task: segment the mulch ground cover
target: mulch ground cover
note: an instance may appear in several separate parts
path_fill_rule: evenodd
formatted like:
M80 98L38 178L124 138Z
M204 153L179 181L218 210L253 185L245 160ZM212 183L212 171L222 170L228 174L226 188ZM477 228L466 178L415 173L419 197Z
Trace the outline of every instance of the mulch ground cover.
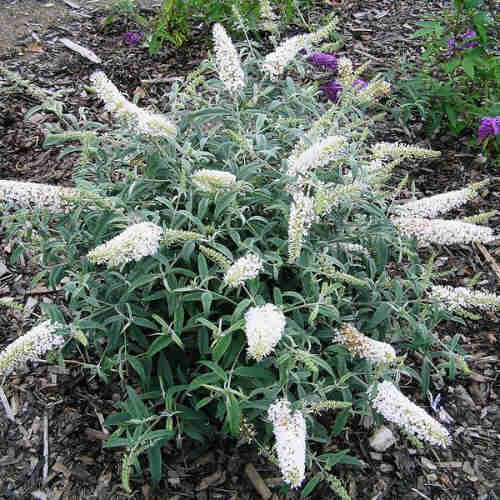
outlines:
M269 498L264 489L256 489L255 483L262 480L275 498L298 499L297 492L281 493L279 471L249 446L237 446L231 441L209 443L205 446L185 440L179 449L174 443L164 447L164 477L159 488L153 489L146 475L132 475L133 494L127 495L121 488L121 451L102 448L109 434L101 422L116 409L124 391L119 382L106 386L82 367L84 363L95 363L91 353L75 352L64 368L34 364L11 379L5 390L14 418L0 417L0 500L13 499L200 499L252 499ZM444 324L437 333L444 342L458 333L472 374L458 374L454 380L438 385L442 406L454 421L448 425L454 440L450 450L416 449L403 440L382 454L371 449L367 439L374 430L365 428L362 421L353 419L336 441L332 452L347 449L361 461L361 467L340 464L334 470L356 500L476 499L492 500L500 497L500 372L498 315L488 313L482 321ZM0 32L10 29L15 5L32 15L13 39L1 38L0 64L37 87L59 94L66 112L78 118L80 107L88 119L112 124L102 104L88 88L90 73L101 68L120 89L130 97L140 91L142 104L163 111L164 96L174 81L196 68L212 47L209 26L200 25L186 44L179 49L167 45L152 59L143 47L125 45L122 34L135 27L120 21L102 29L107 15L94 1L79 9L71 9L67 2L9 1L9 15L0 10ZM418 22L450 2L368 0L317 5L317 18L337 7L340 21L338 30L346 42L340 51L358 63L371 60L369 73L393 71L397 78L408 78L403 63L420 60L420 42L410 38ZM25 120L26 113L41 101L0 74L0 178L71 186L77 153L61 155L64 146L42 147L48 128L59 120L49 111L40 109ZM491 167L479 154L466 148L466 139L439 136L428 138L420 122L400 123L390 115L374 132L374 141L401 141L442 151L440 159L399 167L394 176L395 183L408 174L419 198L459 188L487 177L491 179L482 196L453 213L461 217L500 208L500 169ZM33 324L43 302L63 302L64 296L40 283L30 284L38 265L28 258L15 265L8 260L13 250L0 226L0 299L8 297L25 306L24 312L0 305L0 347L4 347ZM442 249L436 261L443 285L464 286L470 284L500 294L500 277L494 270L500 255L500 239L482 247L459 245ZM96 65L59 43L64 36L96 52L103 62ZM418 387L402 379L406 394L431 413L426 395L420 393ZM332 491L320 486L312 498L334 498ZM40 9L60 8L56 16L40 16ZM489 222L498 229L500 216ZM290 32L300 32L299 26L290 26Z

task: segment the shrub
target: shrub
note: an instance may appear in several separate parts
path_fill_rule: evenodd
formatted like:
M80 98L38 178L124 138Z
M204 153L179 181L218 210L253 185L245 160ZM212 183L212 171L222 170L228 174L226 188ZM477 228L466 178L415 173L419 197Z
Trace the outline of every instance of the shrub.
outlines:
M420 28L413 36L423 38L422 64L418 67L413 65L407 69L413 76L396 84L396 91L401 95L398 99L400 107L395 113L406 122L413 116L419 116L423 119L430 134L450 132L454 137L466 133L473 137L470 144L483 146L483 150L493 158L500 145L500 135L483 143L478 131L482 117L494 117L500 115L500 57L494 52L498 44L498 33L494 20L495 13L490 3L482 0L454 0L454 9L444 12L442 16L420 23Z
M166 95L168 120L128 101L102 72L92 76L98 95L122 122L115 130L104 130L93 123L82 123L79 130L52 131L45 144L79 138L83 148L74 190L57 192L58 210L47 209L46 202L24 204L29 211L9 217L11 235L21 250L28 247L39 254L43 270L35 279L46 279L51 286L64 286L66 306L44 304L45 315L93 348L100 361L87 367L106 382L118 375L126 388L127 398L105 424L115 429L105 446L125 448L122 476L124 488L130 489L130 472L142 453L147 453L151 477L157 485L162 476L162 445L171 440L181 446L185 437L200 441L226 436L254 443L281 468L285 482L291 487L303 486L307 469L316 472L302 490L305 498L323 478L344 499L348 495L330 470L336 463L358 463L346 450L336 453L322 452L355 416L370 415L379 423L383 415L403 428L408 437L446 446L450 442L447 430L401 394L391 382L404 373L417 381L426 395L430 387L431 365L440 368L434 375L439 381L447 367L451 376L464 364L455 338L445 345L432 333L437 324L454 316L430 297L432 266L420 263L418 244L436 244L439 236L420 203L392 207L399 190L384 185L392 169L402 161L437 157L440 153L402 144L371 144L370 127L379 116L370 116L370 105L389 88L378 76L362 88L351 84L359 75L345 59L339 76L344 88L336 103L317 101L318 85L298 83L294 78L311 70L306 57L335 27L335 21L314 33L292 38L263 58L256 43L236 50L220 25L214 29L219 60L207 62ZM437 215L468 201L479 190L476 184L456 194L427 201ZM488 241L492 230L455 220L467 241ZM15 195L16 189L24 193L25 186L8 184L6 200L27 199ZM386 397L395 395L404 417L388 410ZM329 426L317 415L328 410L333 414ZM419 372L412 359L415 350L424 361ZM79 125L77 119L65 115L65 124ZM272 448L272 431L277 441L277 457ZM480 298L496 304L497 297Z

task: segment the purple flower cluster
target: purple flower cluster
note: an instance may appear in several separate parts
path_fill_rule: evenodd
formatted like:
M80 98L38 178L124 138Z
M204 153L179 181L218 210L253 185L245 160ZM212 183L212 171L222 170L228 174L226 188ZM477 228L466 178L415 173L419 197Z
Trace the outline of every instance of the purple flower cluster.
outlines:
M478 132L478 141L481 142L490 136L495 136L499 134L500 130L500 116L494 117L482 117L480 125Z
M129 46L135 46L142 39L142 35L141 33L131 32L127 32L122 35L122 39L125 44Z
M337 103L344 88L335 80L330 82L326 85L319 88L322 90L330 101ZM357 88L358 92L366 88L368 84L365 80L358 79L353 82L352 86Z
M326 53L318 52L310 55L307 59L309 63L332 70L337 70L338 63L336 56ZM330 101L337 103L343 88L337 80L333 80L326 85L320 87ZM357 88L359 91L365 89L368 84L366 81L358 79L353 82L352 86Z
M456 39L453 37L448 40L448 48L450 53L456 50L458 51L473 48L479 45L477 41L472 39L476 38L477 34L474 30L469 30L461 35L460 39L463 45L458 45Z
M333 70L337 70L337 58L331 54L318 52L319 53L314 53L306 59L311 63L318 66L322 66L329 69Z

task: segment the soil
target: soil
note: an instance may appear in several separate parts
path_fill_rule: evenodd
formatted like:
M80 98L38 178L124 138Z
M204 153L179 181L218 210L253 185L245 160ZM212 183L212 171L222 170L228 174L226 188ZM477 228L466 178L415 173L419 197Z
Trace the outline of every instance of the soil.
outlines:
M212 443L204 447L185 440L179 450L172 444L164 448L165 466L164 479L155 490L146 475L132 475L133 494L127 495L121 487L122 450L102 448L109 434L101 422L116 409L124 390L118 382L105 386L82 367L86 363L97 363L90 352L77 351L63 368L34 363L11 379L3 388L13 415L0 419L0 500L39 499L261 499L247 472L250 463L278 499L297 499L296 492L281 493L279 471L250 447L237 447L233 441ZM435 381L441 395L441 406L454 420L448 426L453 436L453 446L447 450L413 448L403 438L383 454L374 452L367 443L373 430L354 420L339 436L334 451L350 449L350 455L361 458L361 467L340 464L334 469L354 500L474 499L489 500L500 498L500 373L498 316L491 314L480 321L445 325L437 332L444 341L458 334L472 373L442 384ZM197 67L210 48L209 28L202 25L180 50L167 45L152 59L143 46L126 46L121 35L135 26L122 20L103 29L108 12L102 9L103 2L88 2L76 10L69 5L83 2L20 0L14 3L0 0L0 64L44 91L57 92L65 111L79 119L79 108L85 109L86 118L106 123L108 119L102 105L88 89L90 73L101 68L126 95L142 92L141 105L151 105L162 111L163 96L173 81ZM403 62L418 61L420 54L419 42L410 39L418 21L449 2L366 0L360 3L345 1L340 7L318 6L318 17L335 7L341 19L339 30L346 42L342 51L358 64L367 59L372 62L369 72L394 71L397 78L406 78ZM62 154L65 146L42 147L50 125L59 121L52 111L39 107L26 121L25 115L41 102L21 84L15 84L0 72L0 178L71 186L75 153ZM466 138L427 137L421 123L402 124L389 116L375 133L375 140L400 141L441 150L441 158L411 167L403 165L395 173L394 183L408 174L419 197L456 189L488 177L492 180L479 198L454 214L459 217L500 208L500 169L466 147ZM65 298L42 283L31 284L39 267L28 258L14 265L10 258L14 250L0 227L0 299L9 297L25 307L23 311L0 305L0 347L10 343L35 322L42 302L60 302ZM437 260L443 283L461 287L474 281L481 287L500 295L500 277L490 266L500 258L500 240L483 247L455 245L452 249L443 249ZM59 40L65 36L98 54L102 62L98 65L65 48ZM404 392L432 413L425 396L409 384ZM332 491L320 486L313 498L334 498ZM500 216L489 221L498 231Z

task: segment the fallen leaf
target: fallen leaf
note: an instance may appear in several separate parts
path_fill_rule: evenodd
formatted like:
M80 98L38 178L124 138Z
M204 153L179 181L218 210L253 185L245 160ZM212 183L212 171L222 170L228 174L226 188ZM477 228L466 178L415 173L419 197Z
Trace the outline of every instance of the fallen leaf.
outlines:
M32 52L38 52L40 53L45 51L45 50L42 44L35 42L34 43L28 44L26 47L26 49Z

